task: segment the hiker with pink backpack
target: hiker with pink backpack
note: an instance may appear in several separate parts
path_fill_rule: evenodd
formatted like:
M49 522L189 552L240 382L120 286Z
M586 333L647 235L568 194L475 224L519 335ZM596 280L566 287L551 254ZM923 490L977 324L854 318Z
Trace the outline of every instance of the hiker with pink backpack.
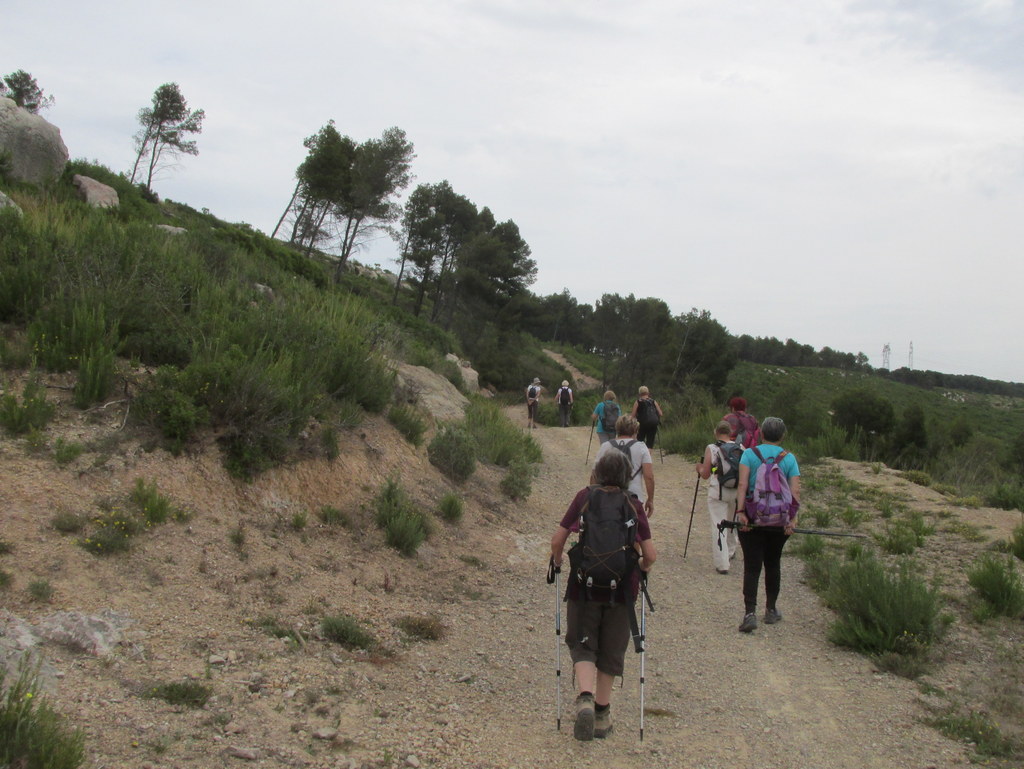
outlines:
M780 446L787 430L783 420L776 417L767 417L760 426L760 444L745 450L740 460L736 520L743 525L739 530L739 538L744 560L743 595L745 608L743 620L739 627L740 632L752 632L758 625L756 613L758 588L763 568L766 597L764 623L773 625L782 619L777 603L781 585L781 555L786 542L796 526L800 502L800 470L795 456Z

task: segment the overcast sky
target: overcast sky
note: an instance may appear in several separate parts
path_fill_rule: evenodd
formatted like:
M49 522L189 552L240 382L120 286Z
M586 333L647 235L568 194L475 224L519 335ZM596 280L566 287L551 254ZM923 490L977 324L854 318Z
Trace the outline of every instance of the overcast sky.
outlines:
M1020 0L792 0L780 3L709 0L350 0L119 2L66 0L0 1L4 30L0 74L25 68L57 102L43 115L60 128L72 157L95 160L119 172L131 168L136 115L163 82L177 82L191 107L207 111L198 154L153 184L161 195L270 233L289 200L305 139L333 118L340 132L362 142L398 125L415 145L414 184L449 180L456 192L518 224L538 264L537 294L569 293L590 304L604 293L661 297L676 314L705 308L733 333L770 336L867 355L879 367L884 344L891 344L891 368L907 365L912 342L914 367L1024 382L1024 302L1024 2ZM385 238L356 258L391 268L398 249Z

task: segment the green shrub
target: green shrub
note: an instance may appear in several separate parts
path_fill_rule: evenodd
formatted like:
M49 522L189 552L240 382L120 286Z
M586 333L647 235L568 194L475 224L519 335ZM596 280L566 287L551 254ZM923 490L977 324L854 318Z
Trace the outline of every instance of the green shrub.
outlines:
M84 451L84 446L77 442L71 441L67 441L59 436L55 441L54 448L54 459L58 465L64 466L72 462L80 456Z
M412 444L418 447L422 444L425 431L427 426L413 407L403 405L391 407L388 412L388 419L405 438Z
M113 382L115 370L115 354L112 348L101 346L97 346L84 351L81 355L79 360L78 377L74 388L73 401L76 407L84 409L101 400L109 393Z
M28 326L27 334L40 363L50 371L67 371L77 367L89 351L112 349L118 336L116 322L108 324L106 303L87 296L74 299L58 293L40 312Z
M472 437L473 444L476 448L476 456L483 460L506 468L516 460L534 463L542 461L541 449L531 435L526 434L510 421L497 403L479 398L473 398L466 411L465 428Z
M376 647L377 643L373 635L364 629L350 616L342 614L324 617L321 622L321 631L325 639L338 644L346 648L353 649L369 650Z
M14 552L14 545L9 541L0 539L0 556L4 555L8 555Z
M170 500L159 493L155 482L148 484L141 478L137 478L129 498L136 506L146 521L150 524L161 524L172 518L181 518L181 512L172 504Z
M1012 532L1011 537L1008 543L1008 549L1014 556L1020 560L1024 560L1024 522L1016 527Z
M187 681L165 683L157 685L150 690L149 696L156 699L161 699L172 705L182 706L197 709L202 708L206 703L212 694L212 688L196 681L186 680Z
M110 555L127 551L130 547L131 539L145 527L136 517L125 511L114 508L94 518L92 522L94 527L91 533L77 542L82 548L95 555Z
M1024 581L1017 570L1013 557L1000 557L990 553L985 553L968 572L968 581L982 600L990 606L995 613L1011 617L1017 617L1024 613Z
M827 508L816 508L808 511L814 520L815 524L818 528L828 528L832 523L834 514L832 510Z
M466 430L454 424L446 424L441 427L428 446L429 461L445 475L457 483L462 483L470 477L475 470L476 460L473 440Z
M84 733L70 726L50 705L38 689L34 672L23 666L16 680L7 685L7 671L5 666L0 665L0 757L0 766L30 769L75 769L85 762Z
M187 374L167 365L157 369L151 380L146 383L136 400L136 411L145 420L157 428L168 442L168 449L177 456L198 430L209 422L209 416L205 408L197 404L191 395Z
M506 473L499 483L502 492L512 500L522 500L528 498L532 489L532 479L535 471L530 464L520 459L512 460Z
M307 526L308 520L308 514L304 511L297 511L292 515L291 522L291 527L297 531L302 531Z
M321 507L318 514L322 522L329 526L340 526L347 529L350 525L349 517L341 510L332 506L326 505Z
M916 548L923 544L923 536L918 534L910 524L903 520L898 520L886 524L883 533L875 535L876 540L886 553L902 555L913 553Z
M983 756L1003 757L1012 755L1018 747L1015 742L1002 734L996 722L987 713L971 710L964 715L952 709L928 722L946 736L972 745L977 753Z
M406 616L399 619L397 623L398 627L409 636L418 640L431 641L442 640L446 634L444 625L440 618L435 615L425 616Z
M303 645L305 639L302 633L295 628L284 624L274 617L269 615L265 615L256 619L254 625L273 637L289 639L294 643L298 645Z
M70 512L65 511L56 514L51 520L51 526L57 531L63 534L79 533L85 528L86 522L86 517Z
M464 504L462 498L456 494L449 492L442 497L439 504L439 513L442 519L451 523L456 523L462 520L464 509Z
M837 611L838 618L830 630L830 639L835 643L869 655L892 653L908 656L924 656L943 629L938 591L916 576L909 561L900 561L895 570L890 571L877 559L866 554L836 567L825 595L827 603Z
M851 505L846 505L840 514L840 517L846 526L852 529L856 529L868 516L868 513Z
M900 473L900 476L918 485L927 487L932 485L932 480L930 476L927 472L916 470L908 470Z
M428 530L426 521L396 480L392 478L387 480L374 500L375 512L375 523L384 531L386 543L397 550L406 557L414 555L427 536Z
M51 583L45 579L38 579L29 583L28 587L28 591L32 599L38 602L47 603L51 601L54 593L54 590Z
M1015 509L1024 512L1024 484L1018 482L1014 483L1004 483L998 484L992 488L987 497L987 502L989 506L1007 510L1011 510Z
M30 378L25 384L20 402L13 393L7 392L0 399L0 424L13 435L22 435L33 430L41 430L51 419L56 408L46 400L45 389L36 378Z
M825 542L823 536L813 535L803 535L788 549L791 553L806 560L820 557L824 554L825 548Z

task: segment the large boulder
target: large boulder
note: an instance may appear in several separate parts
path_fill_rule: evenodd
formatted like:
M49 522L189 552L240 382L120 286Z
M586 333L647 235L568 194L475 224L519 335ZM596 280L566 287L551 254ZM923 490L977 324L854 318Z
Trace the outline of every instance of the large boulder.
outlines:
M75 174L72 178L72 183L77 189L79 197L91 206L100 208L119 207L119 198L115 189L99 181L83 175Z
M455 386L444 377L427 368L403 363L398 365L396 369L398 400L418 408L438 422L456 420L462 418L469 403L468 399L457 390Z
M0 97L0 161L4 166L6 175L11 179L41 185L55 181L62 174L69 157L69 152L61 137L59 129L44 119L21 108L12 100Z

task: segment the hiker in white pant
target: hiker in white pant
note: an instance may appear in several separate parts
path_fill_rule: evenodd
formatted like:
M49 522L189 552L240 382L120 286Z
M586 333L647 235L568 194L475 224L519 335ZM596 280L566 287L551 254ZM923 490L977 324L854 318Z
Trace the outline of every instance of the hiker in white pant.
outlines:
M737 490L736 485L737 468L730 468L728 460L723 454L723 447L728 447L731 427L727 422L721 421L715 429L716 442L706 447L703 462L697 463L696 468L701 478L710 479L708 485L708 509L711 527L712 560L716 571L721 574L727 574L738 545L737 529L718 530L718 524L723 520L732 520L736 509ZM719 480L726 475L730 478L723 486ZM727 472L731 469L735 472Z

